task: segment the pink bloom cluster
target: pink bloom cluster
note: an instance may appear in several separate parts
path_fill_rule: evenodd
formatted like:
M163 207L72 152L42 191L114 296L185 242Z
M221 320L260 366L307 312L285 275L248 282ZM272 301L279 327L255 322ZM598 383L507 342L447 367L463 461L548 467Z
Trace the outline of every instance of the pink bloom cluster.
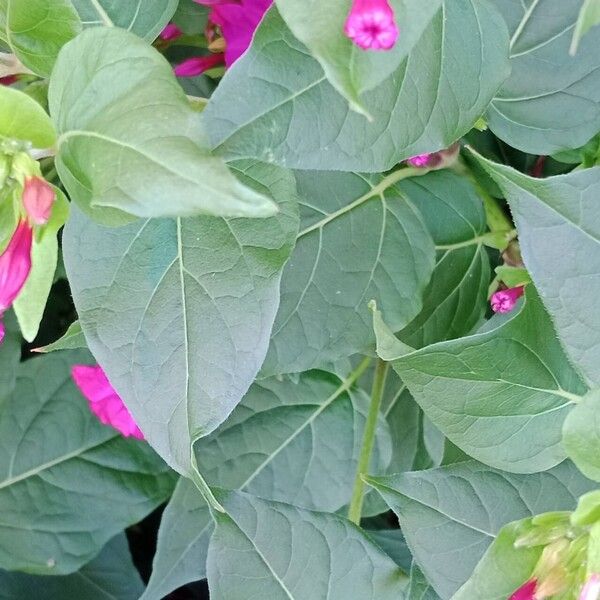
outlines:
M344 27L344 32L356 45L365 50L390 50L395 44L399 36L399 29L396 23L393 9L387 0L354 0Z
M491 306L493 311L497 313L507 313L513 310L518 300L524 293L524 285L516 287L498 291L493 294L491 300Z
M125 437L132 437L143 440L144 436L118 394L114 389L100 366L73 365L72 370L72 378L88 402L91 410L103 424L113 427Z

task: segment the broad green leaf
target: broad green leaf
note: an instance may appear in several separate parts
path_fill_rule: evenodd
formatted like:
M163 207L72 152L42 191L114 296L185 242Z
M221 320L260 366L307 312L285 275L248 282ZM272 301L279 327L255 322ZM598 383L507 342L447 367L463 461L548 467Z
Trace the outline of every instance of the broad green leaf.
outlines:
M5 329L5 335L0 347L0 405L13 391L16 379L17 366L21 358L21 346L22 340L17 322L13 312L9 311L2 319Z
M593 489L594 484L582 476L572 463L565 462L549 471L530 475L517 475L495 470L472 461L425 471L369 479L369 483L375 487L398 516L402 530L415 559L430 582L442 599L446 600L467 580L485 551L505 524L515 520L548 511L574 509L579 495ZM480 599L480 595L474 594L468 600Z
M392 529L370 530L366 530L366 532L372 540L376 542L396 564L402 568L407 573L411 572L412 560L412 556L400 529Z
M84 349L88 347L79 321L76 321L70 325L68 329L62 337L56 341L43 347L36 349L36 352L44 353L48 353L60 350L69 350Z
M577 52L580 41L583 36L600 23L600 0L584 0L583 5L580 10L572 40L570 49L570 53L573 55Z
M204 34L210 9L208 6L202 5L197 3L193 0L181 0L178 5L175 13L171 21L178 26L185 35L197 35Z
M124 528L140 520L168 497L174 484L172 474L146 443L124 438L112 428L101 425L71 381L70 367L74 361L88 361L87 354L63 352L26 361L18 368L17 387L0 412L0 509L4 519L0 527L0 567L9 570L22 570L30 573L60 575L74 572L96 555L105 543Z
M204 143L200 115L191 108L168 63L159 53L134 35L115 28L91 28L67 45L61 53L52 76L49 92L50 111L59 132L57 170L72 198L85 210L105 222L120 223L131 221L131 215L142 217L181 216L204 214L233 217L265 217L274 214L276 207L270 199L240 183L219 158L212 157Z
M31 251L32 268L24 286L13 304L13 308L18 320L23 336L28 342L32 342L37 335L53 282L58 260L58 232L67 219L69 211L69 202L59 188L55 188L56 197L50 219L40 234L34 238Z
M375 172L386 171L406 157L447 147L468 131L482 114L508 73L508 36L502 19L487 1L446 0L443 9L433 19L408 57L392 75L371 91L361 97L363 107L372 117L372 121L351 111L346 100L329 84L320 65L286 27L276 8L272 8L257 31L251 48L227 73L203 113L212 144L226 157L254 157L291 168Z
M293 255L284 271L281 287L281 304L273 329L271 345L262 371L262 375L296 372L325 366L349 355L366 350L374 341L368 302L374 298L395 331L405 326L421 309L421 297L434 267L434 245L420 215L409 199L392 186L394 180L405 172L399 171L388 178L370 177L350 173L296 172L301 215L301 229Z
M210 537L214 529L214 524L207 506L196 486L187 478L181 477L162 516L158 537L156 553L154 557L152 573L145 592L140 600L161 600L174 590L188 583L206 578L206 561Z
M517 473L532 473L548 469L564 460L566 455L561 443L563 421L575 402L586 390L578 375L569 364L556 337L550 320L532 286L528 286L526 301L507 318L501 315L490 321L484 331L456 340L434 344L420 350L401 355L389 355L378 345L378 351L383 358L388 358L414 397L434 424L455 444L469 455L494 467ZM379 339L384 339L384 324L376 322Z
M600 481L600 393L596 390L586 395L571 412L565 421L563 431L563 443L568 455L585 475L596 481Z
M229 489L239 489L263 498L296 504L305 508L334 512L345 506L351 496L370 399L361 389L349 389L348 381L343 382L335 375L321 371L310 371L300 375L297 384L289 378L280 380L272 378L255 383L230 417L212 436L198 442L195 448L199 470L210 484ZM372 465L376 471L387 470L391 456L390 434L383 416L379 423Z
M0 571L0 600L75 600L138 600L144 589L142 581L132 561L125 534L121 533L108 542L99 555L73 574L60 576L37 576L14 572Z
M597 200L600 189L600 167L540 180L530 178L511 169L479 158L481 164L503 190L510 205L519 234L520 247L525 264L556 327L557 332L567 353L574 364L591 384L600 385L600 312L594 309L600 293L600 217Z
M0 86L0 136L27 141L39 148L51 147L56 139L56 133L50 118L38 103L25 93L8 86Z
M356 598L363 600L402 600L407 586L407 579L393 561L358 528L344 518L332 514L310 511L293 506L264 500L240 492L231 492L218 496L228 513L216 515L216 528L210 542L207 564L208 578L212 600L245 600L256 597L272 600L305 600L309 598L333 600Z
M177 7L178 0L128 0L124 1L106 0L71 0L78 12L85 27L98 26L113 26L128 30L140 37L150 41L155 39L173 15Z
M483 318L487 305L487 295L490 278L489 258L482 237L486 230L486 220L482 202L467 180L445 171L438 171L421 178L412 178L402 182L397 186L421 212L436 244L437 252L436 266L430 282L423 295L423 308L414 320L399 333L399 337L408 344L417 348L448 339L457 338L471 332Z
M413 564L410 574L410 587L407 596L407 600L439 600L439 597L426 579L422 572L416 564Z
M62 46L75 37L81 31L81 23L77 13L69 0L0 0L0 38L10 45L11 49L22 63L38 75L45 77L50 75L57 56Z
M263 498L294 503L307 508L334 512L345 506L350 499L360 451L369 398L359 389L348 390L350 384L329 373L310 371L299 376L298 380L272 378L255 383L229 418L216 432L195 445L198 468L209 484L250 492ZM206 552L211 524L207 507L198 491L193 485L182 480L162 520L154 571L145 600L157 600L180 585L204 577L196 558ZM382 417L378 427L372 465L374 470L381 471L386 469L390 460L390 446L389 431Z
M507 525L502 529L475 569L472 575L469 579L452 598L452 600L504 600L529 579L542 553L543 547L521 548L515 552L515 542L527 529L530 519L525 520Z
M298 230L293 175L272 165L240 164L245 182L279 201L279 214L269 219L227 219L205 216L178 220L150 219L115 229L98 225L74 208L62 238L65 264L80 322L90 348L156 451L181 474L193 474L191 447L195 440L210 433L223 422L243 397L263 362L278 305L281 272L291 250Z
M418 0L392 0L391 4L401 33L393 48L385 52L367 52L353 44L344 33L344 25L352 4L351 0L332 0L325 2L318 0L310 0L302 2L295 0L277 0L276 4L283 19L297 39L306 45L311 54L319 61L331 85L349 101L354 111L365 112L362 106L361 94L377 86L393 73L407 57L411 50L419 41L427 27L436 14L442 11L442 0L435 0L425 3Z
M574 58L568 53L581 4L581 0L492 0L504 17L510 30L511 39L510 50L512 71L491 104L486 117L491 130L510 145L528 153L547 155L561 150L580 147L600 130L600 61L597 50L600 43L600 30L591 31L582 41L580 50Z

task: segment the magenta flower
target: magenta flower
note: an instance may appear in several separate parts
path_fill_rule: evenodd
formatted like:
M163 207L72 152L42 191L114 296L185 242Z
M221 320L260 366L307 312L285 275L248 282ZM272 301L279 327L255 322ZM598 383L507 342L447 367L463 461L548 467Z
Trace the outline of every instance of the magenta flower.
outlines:
M197 57L192 57L175 66L174 71L176 76L181 77L190 77L197 76L211 69L223 64L224 55L221 53Z
M600 600L600 574L594 572L588 579L583 588L579 597L579 600Z
M19 294L29 275L31 268L31 250L33 233L32 229L27 222L23 220L19 224L12 237L6 249L0 257L0 316L10 307Z
M211 7L209 22L219 27L226 43L225 56L225 63L228 68L245 52L252 40L254 33L265 13L271 5L273 0L194 0L198 3Z
M52 211L52 207L56 197L53 187L40 177L35 176L26 178L22 198L24 207L31 222L37 225L43 225L47 223L50 217Z
M520 587L510 596L509 600L536 600L537 579L531 579L524 584Z
M395 44L399 35L399 30L395 20L395 16L392 8L387 0L354 0L344 27L344 33L359 47L366 50L390 50Z
M524 285L516 287L498 291L493 294L491 300L491 306L493 311L497 313L507 313L514 309L518 299L524 294Z
M77 386L88 401L91 410L103 424L113 427L125 437L132 437L143 440L144 436L118 394L114 389L100 366L73 365L72 370L72 377Z
M182 35L182 32L178 26L173 23L169 23L162 31L160 34L160 37L162 40L169 41L176 39Z

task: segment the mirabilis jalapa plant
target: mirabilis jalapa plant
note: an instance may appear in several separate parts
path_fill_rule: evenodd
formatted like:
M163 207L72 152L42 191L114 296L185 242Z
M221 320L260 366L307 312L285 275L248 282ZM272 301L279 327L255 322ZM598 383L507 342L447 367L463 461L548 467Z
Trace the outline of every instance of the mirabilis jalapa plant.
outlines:
M191 583L206 579L211 600L426 600L600 600L600 592L600 267L600 6L596 0L146 0L0 0L0 515L0 596L17 599L139 599L208 597ZM152 567L141 558L134 532L147 529L145 517L164 504Z

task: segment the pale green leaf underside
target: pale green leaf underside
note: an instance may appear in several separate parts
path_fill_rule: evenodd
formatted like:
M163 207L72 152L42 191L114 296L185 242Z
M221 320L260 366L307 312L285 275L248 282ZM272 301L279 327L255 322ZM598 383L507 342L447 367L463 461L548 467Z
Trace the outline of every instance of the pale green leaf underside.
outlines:
M593 30L583 39L577 56L570 56L569 49L582 0L492 0L507 22L511 36L511 74L493 101L487 113L488 124L494 133L512 146L533 154L551 154L558 151L582 146L600 130L600 60L597 49L600 44L600 30Z
M12 138L27 141L37 148L47 148L52 146L56 139L56 133L53 125L49 117L40 105L28 95L20 91L7 86L0 86L0 137Z
M262 369L262 375L297 372L326 366L333 362L369 348L374 341L368 302L375 299L392 327L398 330L405 326L421 310L421 297L434 266L434 245L419 213L407 197L391 186L397 173L386 179L349 173L296 172L301 218L301 229L294 252L283 274L281 288L281 305L274 325L269 352Z
M372 122L350 110L347 102L327 81L321 66L291 34L275 8L266 15L248 52L226 75L213 96L203 115L212 144L226 157L253 157L293 168L372 172L386 171L404 158L446 147L467 132L484 111L508 73L507 45L508 39L504 22L486 1L450 0L433 19L405 62L381 84L361 97L362 106L373 118Z
M240 492L230 492L220 498L228 513L218 517L217 525L210 542L207 567L211 596L215 600L247 600L254 597L272 600L305 600L309 598L328 600L347 600L354 597L363 600L402 600L407 586L407 579L393 561L358 528L346 520L336 515L309 511L286 504L266 501Z
M570 50L571 54L575 54L577 50L582 37L588 33L592 28L600 24L600 0L584 0L583 6L581 7L573 36Z
M271 219L224 219L207 216L176 220L152 219L117 228L99 226L75 209L63 235L65 264L82 327L90 348L155 449L171 466L183 474L191 474L191 445L196 439L213 431L233 411L254 379L266 353L272 323L278 306L281 270L291 250L297 231L294 182L290 174L275 167L243 164L244 181L278 200L280 212Z
M508 167L495 164L479 157L482 165L499 185L509 201L518 231L521 250L525 264L556 327L557 332L570 359L592 385L600 385L600 313L597 309L597 301L600 296L600 217L597 199L600 192L600 168L587 169L566 175L537 180L526 176Z
M353 110L364 112L360 98L361 94L377 86L395 71L421 37L424 30L431 21L435 14L441 10L442 0L433 0L424 4L421 0L391 0L391 6L401 33L393 48L386 51L376 51L366 52L351 42L344 32L344 25L352 4L350 0L332 0L325 2L318 0L307 0L300 2L293 0L277 0L277 5L282 17L294 35L304 44L321 65L331 85L349 101Z
M469 455L489 465L512 472L529 473L549 469L567 457L561 444L562 424L572 405L585 391L585 387L574 370L570 366L557 340L551 322L534 290L530 285L525 303L508 319L498 318L490 323L485 332L456 340L435 344L393 360L393 366L430 419L450 440Z
M549 471L525 476L498 471L472 461L435 469L372 479L372 483L399 517L401 526L414 557L441 598L446 600L467 580L487 548L504 525L518 519L548 511L573 509L579 496L593 488L594 484L581 475L572 463L565 462ZM481 599L476 594L469 599Z
M168 63L160 53L132 34L116 28L91 28L63 48L52 75L49 91L50 111L59 133L57 170L72 198L89 214L109 224L122 224L132 220L131 215L142 217L174 217L204 214L233 217L264 217L273 215L278 210L271 200L242 184L228 169L221 159L211 156L205 143L199 114L191 108Z
M40 574L67 574L75 571L95 556L106 542L124 528L140 520L168 497L173 485L172 475L147 444L125 439L113 429L100 424L71 381L70 367L74 361L89 361L87 353L65 353L29 360L19 368L16 389L3 408L0 418L0 509L4 519L0 527L0 567Z
M143 583L132 561L128 546L126 535L121 533L108 542L99 555L73 574L64 576L36 576L15 572L0 571L0 600L62 600L72 599L83 600L138 600L144 589Z
M80 16L84 27L101 26L115 26L129 31L149 41L154 40L173 15L178 5L178 0L71 0Z
M45 77L49 76L57 56L62 46L76 36L81 29L81 23L75 10L69 0L0 0L0 39L4 39L24 65L38 75Z

